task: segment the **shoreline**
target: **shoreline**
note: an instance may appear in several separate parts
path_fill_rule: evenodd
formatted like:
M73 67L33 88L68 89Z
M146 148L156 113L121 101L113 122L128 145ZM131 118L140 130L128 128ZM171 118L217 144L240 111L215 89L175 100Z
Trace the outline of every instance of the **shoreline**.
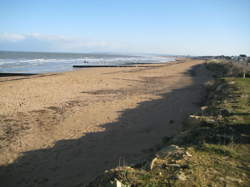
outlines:
M114 67L141 67L143 65L159 65L163 64L176 62L180 60L172 60L170 61L157 63L151 62L153 63L127 63L118 65L114 64L110 65L101 65L95 64L97 65L85 64L81 65L81 64L72 65L73 70L61 71L50 72L40 73L34 73L16 72L0 72L0 77L5 76L20 76L37 75L45 74L56 73L61 73L73 71L78 68L97 68Z
M181 59L177 59L174 61L169 61L161 63L139 63L133 64L126 66L104 66L100 65L96 66L79 66L74 67L74 65L72 70L71 70L59 72L55 72L39 73L16 73L0 72L0 82L11 81L16 80L20 80L24 79L41 77L54 75L77 71L86 69L99 68L131 68L135 67L139 68L155 66L159 65L160 66L165 64L169 64L185 62L184 61L181 57Z
M141 64L162 63L176 60L173 56L169 57L152 56L143 55L131 56L100 54L81 54L83 55L77 54L67 54L67 53L60 55L56 53L42 53L34 54L27 52L20 52L20 54L14 52L7 55L0 54L1 63L0 61L0 72L7 73L30 73L35 74L48 73L52 73L72 71L74 66L80 66L84 65L91 66L103 66L101 67L110 66L124 66Z
M118 165L122 160L127 163L135 163L148 157L149 153L145 151L159 142L163 136L176 134L181 127L182 119L190 113L200 109L195 103L199 102L204 92L203 84L209 77L202 65L203 61L199 60L186 59L185 63L169 63L140 68L135 67L127 68L97 68L61 73L50 76L0 82L1 93L0 108L1 141L0 158L0 176L9 175L4 179L6 186L27 186L27 183L17 183L24 180L31 185L36 185L38 180L43 180L40 174L46 178L43 185L52 186L55 182L63 186L70 186L80 183L86 184L96 176L105 170ZM20 168L12 171L11 167ZM190 70L194 69L196 75ZM70 179L65 182L65 177Z

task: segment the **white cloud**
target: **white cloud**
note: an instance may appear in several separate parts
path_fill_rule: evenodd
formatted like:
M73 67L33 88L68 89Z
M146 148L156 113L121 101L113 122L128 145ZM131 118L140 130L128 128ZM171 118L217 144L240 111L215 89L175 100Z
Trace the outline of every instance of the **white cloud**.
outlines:
M0 40L5 41L16 42L22 40L23 40L27 37L25 35L21 34L7 33L3 33L1 34L0 35Z
M0 33L0 50L28 50L33 51L31 50L54 51L70 51L74 52L87 51L118 51L124 49L125 45L118 42L114 43L109 41L104 41L92 39L80 37L74 37L59 35L53 35L37 33L20 34L12 33Z

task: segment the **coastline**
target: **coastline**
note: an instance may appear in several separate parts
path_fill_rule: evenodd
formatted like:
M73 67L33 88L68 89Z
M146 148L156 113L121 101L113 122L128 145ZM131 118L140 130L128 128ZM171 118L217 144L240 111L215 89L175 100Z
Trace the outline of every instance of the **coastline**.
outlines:
M129 63L122 65L72 65L72 67L73 69L65 71L46 72L44 73L22 73L16 72L18 73L8 72L0 72L0 82L2 82L12 80L18 80L25 79L30 76L31 76L30 78L40 77L47 76L55 75L57 74L71 72L76 71L81 69L98 68L119 68L123 67L121 68L129 67L127 68L134 67L149 67L153 65L160 65L170 63L176 63L183 62L185 58L176 58L175 56L175 60L171 61L156 63Z
M132 55L112 54L100 54L96 53L90 54L85 53L81 54L63 53L52 53L40 52L36 53L32 52L7 52L7 53L0 51L0 72L9 73L34 73L38 74L45 73L57 73L71 71L74 69L74 66L83 66L88 67L99 66L105 67L110 66L114 67L119 66L130 66L138 64L159 63L163 63L175 60L175 57L164 57L152 55Z
M1 132L4 136L1 143L0 170L1 175L11 175L4 179L6 184L16 185L20 181L29 177L29 184L36 184L38 171L46 177L44 184L51 186L55 182L62 184L66 182L65 186L72 185L76 183L86 183L106 169L119 165L120 160L127 163L134 163L149 156L147 152L143 151L157 144L163 136L176 134L181 127L182 118L199 109L196 103L200 101L204 92L203 83L210 78L202 66L203 60L186 59L185 63L171 63L152 65L146 67L112 68L98 68L79 70L40 77L0 82L1 92L0 112L1 118ZM196 66L200 67L195 70L195 76L189 71ZM69 181L63 181L64 177L72 177ZM22 174L17 173L29 173L29 176ZM18 170L10 169L17 166ZM25 186L24 182L18 186ZM168 123L171 119L174 123ZM38 170L34 169L38 167L42 167ZM8 134L4 133L7 128Z

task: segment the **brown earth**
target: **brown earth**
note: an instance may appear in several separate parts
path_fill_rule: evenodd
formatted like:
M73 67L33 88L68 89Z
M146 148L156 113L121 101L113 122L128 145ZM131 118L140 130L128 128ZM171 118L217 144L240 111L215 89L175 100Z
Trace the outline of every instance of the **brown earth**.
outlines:
M172 136L180 130L183 119L189 114L199 110L199 103L206 92L203 84L211 78L204 66L203 61L186 59L184 63L180 62L134 67L84 69L71 72L23 77L0 77L0 185L5 187L12 186L58 186L62 187L81 186L87 183L97 175L101 174L104 170L121 165L136 163L145 159L150 155L147 150L159 143L164 136Z

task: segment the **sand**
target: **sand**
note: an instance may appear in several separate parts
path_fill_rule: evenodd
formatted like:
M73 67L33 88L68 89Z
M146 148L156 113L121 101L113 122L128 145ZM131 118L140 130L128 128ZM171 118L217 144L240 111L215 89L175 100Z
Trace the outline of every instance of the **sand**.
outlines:
M183 119L189 114L199 110L199 103L205 94L204 83L211 78L200 60L185 59L184 63L181 61L173 63L160 64L135 67L101 68L82 69L70 72L18 77L0 77L0 180L3 186L81 186L86 184L92 179L107 169L121 165L136 163L151 156L150 148L161 142L162 137L174 135L180 131Z

